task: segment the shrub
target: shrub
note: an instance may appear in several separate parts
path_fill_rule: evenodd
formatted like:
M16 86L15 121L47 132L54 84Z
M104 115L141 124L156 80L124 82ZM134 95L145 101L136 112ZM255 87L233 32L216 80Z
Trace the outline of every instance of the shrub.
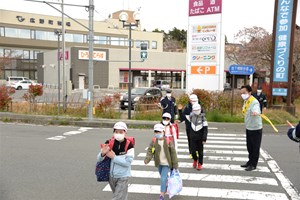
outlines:
M5 87L7 86L3 85L1 86L0 87L0 110L2 111L6 110L9 104L12 100L13 99L9 96L15 93L15 89L10 87Z

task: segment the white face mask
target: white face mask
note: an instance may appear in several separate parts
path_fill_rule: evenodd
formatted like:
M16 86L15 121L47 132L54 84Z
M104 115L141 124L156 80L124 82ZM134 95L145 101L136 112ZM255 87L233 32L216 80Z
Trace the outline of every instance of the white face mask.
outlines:
M199 115L201 112L201 110L197 110L193 111L195 115Z
M191 104L193 105L198 102L196 101L191 101Z
M242 100L247 100L249 98L249 94L241 94L241 97L244 99Z
M114 133L114 138L118 141L123 141L124 140L125 134L120 134Z
M169 124L170 122L171 121L163 120L162 122L165 126Z
M171 97L171 93L167 93L166 95L169 99Z
M257 95L259 95L263 92L261 90L257 90Z

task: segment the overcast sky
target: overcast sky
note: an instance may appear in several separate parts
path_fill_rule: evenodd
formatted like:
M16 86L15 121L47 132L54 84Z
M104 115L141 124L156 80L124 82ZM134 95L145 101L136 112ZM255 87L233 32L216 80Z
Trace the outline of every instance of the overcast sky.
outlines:
M140 8L142 29L146 29L147 31L151 31L157 28L166 32L173 29L174 27L187 30L188 24L188 0L94 0L95 6L95 20L104 20L111 13L123 9L136 10ZM228 37L229 42L235 42L233 36L240 30L254 26L262 27L271 33L273 24L274 4L275 0L223 0L222 18L224 34ZM37 13L51 15L61 15L58 12L49 6L43 3L39 3L22 0L10 0L4 1L2 0L0 4L0 9L13 10L25 12ZM65 6L65 12L75 18L81 18L88 19L88 12L86 12L84 8ZM64 3L88 5L89 0L64 0ZM296 23L300 26L300 2L298 2ZM61 0L47 0L50 2L61 2Z

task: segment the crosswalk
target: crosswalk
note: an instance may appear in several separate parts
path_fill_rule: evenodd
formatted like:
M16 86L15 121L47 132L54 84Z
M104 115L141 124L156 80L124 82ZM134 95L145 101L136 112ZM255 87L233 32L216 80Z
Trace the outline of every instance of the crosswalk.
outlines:
M248 160L248 154L246 148L245 136L240 134L210 133L204 148L204 161L203 168L200 172L192 168L192 161L189 156L186 134L181 132L178 141L178 152L179 168L183 183L183 190L176 197L176 199L198 199L199 197L207 199L241 199L264 200L300 200L299 192L294 189L290 181L285 177L274 159L265 151L261 148L261 154L258 165L256 170L248 172L239 166ZM153 199L160 193L159 174L152 161L147 165L144 164L144 159L146 155L145 151L138 154L132 164L132 176L130 179L130 184L128 190L130 199L130 195L139 194L146 199ZM110 186L107 184L102 191L111 191Z

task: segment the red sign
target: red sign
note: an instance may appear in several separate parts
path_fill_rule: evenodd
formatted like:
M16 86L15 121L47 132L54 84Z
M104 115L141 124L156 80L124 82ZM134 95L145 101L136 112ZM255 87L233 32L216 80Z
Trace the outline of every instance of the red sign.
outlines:
M69 56L69 52L67 51L65 51L65 60L68 60ZM62 60L63 58L62 52L59 52L59 60Z
M193 16L204 15L214 14L221 13L222 11L222 0L189 0L189 16Z

